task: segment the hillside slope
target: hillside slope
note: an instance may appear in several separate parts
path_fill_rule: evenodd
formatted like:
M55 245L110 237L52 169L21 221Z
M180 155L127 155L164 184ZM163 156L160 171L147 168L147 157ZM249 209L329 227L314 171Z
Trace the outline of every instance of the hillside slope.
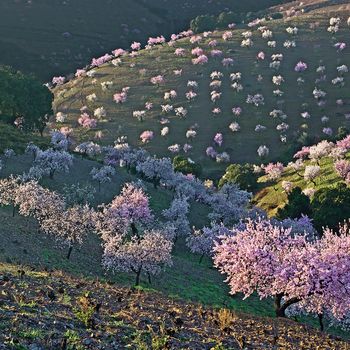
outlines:
M262 30L252 29L253 47L242 47L241 42L249 27L232 31L232 39L222 40L223 32L214 32L197 43L191 44L188 38L176 41L173 47L166 45L140 51L136 57L122 56L116 67L110 62L94 70L93 78L85 76L73 80L55 89L55 110L68 115L64 123L53 124L52 127L72 126L77 140L93 139L97 129L103 132L102 143L112 143L119 135L126 135L133 146L142 146L160 156L170 156L169 146L178 145L181 153L185 142L193 147L186 153L196 161L200 161L208 173L224 167L205 155L207 147L213 146L217 153L227 152L232 162L253 162L258 160L257 148L265 144L270 150L268 159L275 159L288 149L293 142L293 138L305 130L312 136L325 137L330 128L334 134L340 125L349 126L349 109L350 97L348 89L340 87L332 81L339 75L337 68L349 62L349 50L338 51L334 46L337 42L348 43L349 29L346 23L350 9L339 6L329 6L299 16L261 23L271 31L272 38L262 38ZM90 130L82 128L78 122L80 108L86 105L88 114L93 117L95 109L103 106L107 115L97 122L97 128ZM209 59L207 64L193 65L191 60L196 57L190 52L198 46ZM330 16L341 16L341 24L337 33L333 35L327 31ZM264 104L258 107L246 103L248 95L263 94ZM126 103L116 104L113 100L113 95L129 86ZM244 91L236 92L230 85L235 83L229 75L240 71L242 78L238 83L242 85ZM276 70L270 68L271 58L273 54L283 54L280 69ZM143 145L139 137L145 129L154 132L154 139ZM159 75L164 76L165 82L159 85L152 85L149 79ZM298 61L306 62L307 70L301 73L294 71ZM212 141L217 132L223 134L223 143L221 147ZM327 94L325 99L313 96L315 86ZM210 73L220 71L224 77L212 79L217 86L211 85ZM178 95L170 100L164 100L164 94L174 89ZM184 107L187 111L186 117L176 116L174 109ZM198 96L189 102L184 94L192 89ZM226 68L222 65L222 58L233 58L233 65ZM213 104L210 98L212 90L222 94ZM297 26L298 35L287 34L286 28ZM222 57L210 58L213 49L222 51ZM236 121L241 129L235 133L228 127ZM185 136L188 130L196 130L196 137L192 139ZM136 111L144 111L141 122L132 114ZM171 105L173 110L169 112L162 112L161 105ZM169 127L169 134L163 138L160 133L165 126ZM233 114L232 109L240 106L242 110L240 116ZM284 78L280 84L271 82L274 76ZM315 72L319 66L325 66L326 74ZM184 54L179 56L174 55L175 49L184 49ZM263 50L265 60L257 60L257 54ZM188 81L196 81L199 88L188 86ZM267 41L276 41L276 48L267 46ZM274 96L274 90L282 90L283 96ZM145 108L146 101L154 105L150 111ZM209 41L217 41L217 46L210 48ZM110 84L108 89L102 89L101 82ZM348 77L345 72L342 77L346 87ZM295 41L296 48L285 46ZM174 70L183 70L181 75L174 74Z
M48 272L6 264L0 264L0 284L2 292L0 296L0 318L1 322L0 349L129 349L269 349L276 348L305 350L314 348L321 349L347 349L349 344L314 331L308 327L286 320L277 320L248 316L243 314L211 309L165 297L159 293L128 289L108 285L97 280L88 280L73 278L61 272Z
M42 0L24 1L2 0L0 4L0 49L2 53L0 63L9 65L27 72L33 72L42 79L49 79L52 75L67 74L88 63L91 57L100 55L118 46L127 48L133 40L145 41L148 35L170 34L187 28L190 20L200 14L211 13L216 13L229 9L240 12L260 9L279 2L278 0L247 1L243 3L237 0L204 1L200 0L185 1L181 0L174 2L159 0L101 0L97 1L85 0Z

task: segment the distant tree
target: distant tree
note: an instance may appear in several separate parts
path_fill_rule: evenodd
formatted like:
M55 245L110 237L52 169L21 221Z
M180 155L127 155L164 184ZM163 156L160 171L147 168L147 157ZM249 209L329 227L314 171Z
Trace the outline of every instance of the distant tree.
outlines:
M92 177L92 179L98 182L98 189L100 193L101 188L101 184L109 182L111 182L112 178L116 173L115 169L112 166L106 165L102 167L98 169L99 168L93 168L90 173L90 174Z
M141 273L146 271L150 281L150 276L158 274L163 266L170 266L172 262L171 257L173 242L167 238L162 230L147 228L153 225L154 216L149 205L149 199L146 193L140 187L135 184L129 183L124 186L121 193L107 206L103 206L96 222L97 232L100 234L103 241L103 256L102 263L105 268L114 271L134 272L136 276L135 286L139 284Z
M188 218L189 211L189 207L188 198L184 197L175 197L171 203L169 208L162 210L162 214L167 221L174 227L174 231L175 239L179 236L183 236L187 235L190 231L190 226Z
M73 165L73 156L65 151L57 151L52 149L48 149L44 151L39 150L36 155L34 163L34 169L38 169L42 175L49 175L50 179L53 179L55 172L69 172L70 167Z
M220 188L225 184L229 183L233 183L237 185L242 189L250 192L254 192L258 186L257 181L259 177L259 174L256 174L254 171L253 165L249 164L242 165L240 164L232 164L227 167L225 174L222 177L219 182L219 186Z
M204 227L200 230L193 229L195 230L186 238L186 244L192 253L200 254L200 258L199 262L200 264L205 256L212 257L214 253L213 248L216 240L217 242L220 236L225 235L229 235L233 233L223 225L220 225L212 223L210 227Z
M206 31L211 31L215 29L216 24L215 17L207 14L208 15L202 15L198 16L192 20L190 24L190 28L193 32L198 33L200 33Z
M94 212L86 205L84 206L76 205L65 210L53 212L52 214L40 222L41 229L45 232L54 236L57 241L64 246L68 247L67 259L70 259L71 254L74 246L82 244L84 239L89 233L93 232L94 224Z
M217 19L217 23L216 23L218 28L227 28L229 24L234 23L240 22L241 20L240 15L231 11L227 12L224 12L220 13Z
M208 216L211 221L218 223L222 223L225 225L232 225L237 223L243 218L247 216L247 212L248 208L251 198L251 194L243 190L240 190L236 184L225 184L220 190L210 196L209 203L212 211Z
M289 194L288 197L288 203L282 208L278 209L277 213L277 217L282 220L288 218L295 219L299 218L303 215L311 216L311 205L309 197L305 195L299 187L295 187Z
M173 178L174 173L172 164L170 158L162 158L158 159L153 157L148 157L145 161L139 162L136 166L136 170L140 173L148 180L153 183L155 189L160 185L162 180L169 180Z
M163 267L172 265L172 258L171 254L173 245L173 242L165 237L161 231L151 230L149 231L145 231L141 237L132 236L130 239L126 240L124 235L105 236L104 247L102 262L103 266L108 270L117 271L131 272L136 275L135 286L139 286L141 273L146 272L150 278L151 275L156 275L160 273Z
M23 122L22 126L24 130L39 131L41 135L45 128L49 116L52 112L52 108L53 96L49 89L31 75L26 75L7 66L0 66L0 120L13 124L16 118L23 118Z
M75 183L77 184L68 185L64 185L63 190L63 196L67 205L67 206L82 205L90 204L94 200L94 196L96 191L94 187L93 186L89 184L82 185L79 183Z
M350 188L343 183L339 183L334 187L330 187L319 189L315 194L311 203L312 211L312 218L313 218L315 227L319 230L323 227L327 226L333 229L337 229L339 223L350 218Z
M201 165L185 157L181 156L176 156L173 160L173 166L175 171L180 172L186 175L187 174L191 174L197 176L195 177L199 177L202 171L202 169Z

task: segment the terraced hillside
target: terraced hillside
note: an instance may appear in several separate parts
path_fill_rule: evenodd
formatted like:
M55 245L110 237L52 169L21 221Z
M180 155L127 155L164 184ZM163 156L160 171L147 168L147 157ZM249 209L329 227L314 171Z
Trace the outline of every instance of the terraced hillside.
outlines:
M348 6L325 6L298 16L261 23L253 27L244 27L224 32L216 32L196 37L179 39L171 44L157 45L150 49L119 57L55 89L55 111L64 114L64 122L52 123L51 128L72 127L75 141L93 139L98 130L101 143L112 143L117 137L125 135L132 146L141 146L161 156L170 156L179 152L202 164L209 175L224 167L229 158L231 162L251 162L260 161L257 151L260 146L267 146L269 152L265 159L276 159L292 145L296 136L305 131L310 135L323 138L336 133L339 126L349 126L350 98L347 82L348 63L350 55L347 47L350 28L346 23L350 13ZM78 122L82 106L90 119L96 119L96 128L82 127ZM340 23L332 35L329 22L332 16L339 17ZM144 131L151 131L154 139L141 140L139 135ZM118 104L113 98L119 100L123 89L128 90L126 100ZM207 63L195 61L201 54L209 58ZM164 81L151 83L151 77L163 76ZM214 140L217 133L223 137ZM233 73L241 73L241 78ZM220 72L211 76L211 72ZM296 65L301 62L301 68ZM293 35L293 28L297 28Z
M49 79L52 75L67 74L88 63L92 56L97 56L118 46L128 47L133 40L145 41L148 35L157 35L161 33L169 34L187 28L191 19L202 13L216 13L229 9L240 12L253 11L280 2L275 0L248 1L244 2L223 0L217 1L207 1L197 0L189 2L184 0L174 2L161 0L101 0L97 1L77 0L34 0L30 1L24 0L15 1L11 0L2 0L0 4L0 48L1 54L0 63L9 65L27 72L33 72L42 79Z

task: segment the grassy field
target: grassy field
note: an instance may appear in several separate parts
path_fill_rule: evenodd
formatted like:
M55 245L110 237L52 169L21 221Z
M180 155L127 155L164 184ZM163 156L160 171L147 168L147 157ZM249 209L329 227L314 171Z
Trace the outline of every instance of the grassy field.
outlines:
M26 146L29 142L33 142L40 147L47 147L49 143L49 139L45 137L39 137L38 135L30 133L26 133L22 132L10 125L6 124L0 122L0 153L3 153L5 149L13 149L17 153L24 153Z
M210 2L199 0L170 2L161 0L101 0L97 1L87 0L41 0L25 1L1 0L0 5L0 50L1 54L0 63L9 65L27 72L33 72L42 79L49 80L53 75L66 74L72 73L77 68L88 64L92 57L96 57L118 47L127 47L135 40L144 42L149 36L162 34L168 35L188 28L190 20L200 14L211 13L215 14L228 9L240 12L258 10L272 4L277 4L278 0L265 0L253 1L223 0ZM63 33L71 33L68 37Z
M266 183L265 187L255 195L254 200L255 204L266 211L270 216L274 216L279 208L282 208L287 202L287 196L282 187L282 182L287 181L292 183L294 187L299 187L303 190L307 188L313 188L317 191L323 188L333 186L342 181L341 177L334 171L334 160L330 158L323 158L319 164L321 171L320 176L315 180L317 185L314 185L310 182L305 181L304 178L300 177L295 170L288 168L286 170L278 181L274 183L268 182L264 176L259 179L259 182ZM315 164L310 161L305 161L306 165ZM350 160L350 154L347 154L346 159ZM303 174L303 170L298 173Z
M100 239L95 235L89 235L81 247L75 247L70 260L66 260L66 251L55 244L53 238L40 233L35 219L21 217L17 214L12 218L12 208L0 208L0 262L26 269L31 268L48 271L62 271L76 277L116 284L123 287L131 287L135 281L133 275L123 273L111 274L104 271L101 266L102 247ZM260 300L255 294L246 300L242 300L242 295L230 296L228 286L223 282L224 278L212 265L211 259L205 258L200 265L198 255L191 254L188 250L183 239L178 239L173 252L173 266L167 269L159 276L154 278L150 285L145 275L141 280L142 289L157 291L174 300L183 300L217 308L228 308L233 310L259 316L274 317L273 304L271 299ZM57 174L53 180L45 179L41 183L50 189L62 192L63 186L79 182L81 184L90 183L89 172L98 163L77 157L69 175L63 174ZM102 185L101 192L96 191L94 205L111 200L119 191L123 183L136 179L120 169L111 183ZM161 190L155 190L150 184L146 184L150 199L151 205L156 215L160 215L161 210L169 206L173 193ZM31 163L31 156L23 155L12 159L8 160L1 176L5 177L11 174L20 174L27 170ZM209 210L204 206L193 203L191 207L190 218L191 225L202 226L208 223L206 216ZM312 318L303 318L299 321L303 321L317 328L317 322ZM345 337L345 334L335 329L327 329L328 332Z
M0 260L18 264L31 265L31 264L52 270L63 270L75 275L98 277L115 281L123 285L133 285L134 276L128 274L106 275L101 267L101 242L97 236L91 235L81 247L73 251L70 262L65 259L66 252L54 245L51 237L40 234L35 221L17 215L12 219L12 210L8 208L0 208L0 221L1 225L0 236ZM244 302L238 297L233 298L228 296L228 288L223 282L224 277L219 274L208 259L199 264L199 256L190 254L185 245L184 240L180 240L175 247L174 256L174 266L165 272L150 285L146 281L142 281L144 286L156 289L170 295L217 306L228 306L236 309L261 315L273 315L272 307L270 302L260 302L257 297L252 297L249 302ZM62 193L63 186L77 183L95 185L97 191L97 184L91 183L89 174L92 168L98 164L92 161L76 158L75 163L69 175L65 174L57 174L53 180L45 179L41 182L44 186ZM96 191L94 205L110 201L120 190L123 183L133 181L137 178L119 169L112 182L101 186L101 192ZM172 193L161 190L155 190L152 185L146 184L152 208L158 217L162 210L168 207L172 198ZM31 156L23 155L9 161L0 176L5 177L11 174L21 174L29 168L31 163ZM200 227L208 223L208 208L197 203L191 204L190 220L191 224Z
M190 49L198 45L190 45L189 40L180 40L175 46L186 49L186 57L176 58L173 48L166 46L158 47L152 50L141 51L138 58L123 58L121 66L115 67L110 63L98 68L94 78L84 78L76 79L55 90L54 109L68 114L67 122L52 127L67 125L74 127L74 137L79 140L92 139L95 132L83 130L77 123L80 108L86 104L92 114L95 108L103 106L107 112L107 117L98 123L97 129L104 132L103 143L110 143L121 135L127 135L130 143L135 146L141 146L139 135L144 130L153 130L156 138L144 147L160 156L169 156L168 146L177 143L181 145L188 141L185 136L186 130L197 125L197 137L192 141L193 149L188 156L204 165L206 174L214 175L226 165L216 163L205 156L205 149L213 144L213 138L217 131L224 135L223 147L217 147L218 152L226 151L231 155L231 162L258 162L257 149L263 143L270 148L269 159L275 159L287 150L289 144L280 143L280 134L275 128L282 121L268 116L273 109L282 109L288 116L287 122L290 127L286 134L289 141L302 130L306 130L312 136L322 136L322 127L331 126L335 132L340 125L350 126L344 116L349 110L350 97L348 88L337 88L332 85L331 80L337 76L336 67L350 61L349 49L339 54L333 46L335 42L348 40L349 30L345 22L350 9L338 13L343 19L342 25L334 39L327 31L329 17L335 14L340 7L334 6L312 11L304 15L285 20L274 20L266 23L277 43L277 48L267 48L267 42L257 31L253 32L254 47L250 48L241 48L241 34L245 29L235 30L233 41L222 41L222 32L216 32L208 39L199 44L208 54L208 41L212 39L218 40L217 49L224 51L224 57L232 57L235 61L234 66L227 69L222 68L221 59L210 59L208 64L200 67L191 65ZM312 93L317 77L316 68L320 65L326 65L327 81L320 84L320 89L327 91L327 103L323 108L318 107ZM168 103L163 100L164 92L175 89L179 96L169 103L176 107L183 106L188 109L188 116L182 120L173 113L163 115L160 105ZM218 70L224 73L221 89L222 97L214 106L210 99L210 72ZM190 103L185 98L184 93L189 90L186 86L188 80L197 80L199 86L197 99ZM230 72L242 72L242 84L245 90L236 94L230 86ZM112 100L112 95L126 86L130 87L128 101L122 105L118 105ZM265 105L258 108L245 103L248 94L262 93L265 98ZM144 105L148 100L154 104L154 109L146 114L143 123L132 116L132 111L144 109ZM275 53L282 53L284 57L280 70L276 72L269 68L270 56ZM170 119L170 134L166 137L160 137L160 131L163 126L159 122L162 116ZM165 75L166 83L160 87L152 86L149 78L159 74ZM308 70L301 74L294 72L294 65L301 60L308 63ZM273 85L271 76L281 74L285 80L281 87ZM284 30L289 26L298 26L299 33L294 39ZM108 92L102 92L100 82L113 81L113 86ZM234 133L227 127L235 120L239 122L241 128L239 132ZM231 109L240 105L244 111L240 117L233 117ZM296 41L297 48L287 49L282 44L287 39ZM262 50L266 53L266 60L258 63L255 55ZM285 92L282 98L273 97L272 91L279 88ZM94 92L98 96L95 102L86 102L86 96ZM267 129L261 132L254 132L256 124L263 124ZM215 107L221 107L222 113L218 116L214 116L211 111ZM303 119L300 114L306 110L311 114L311 119ZM182 77L174 76L174 69L183 69ZM330 121L325 125L321 123L321 117L326 115ZM301 86L297 84L297 79L300 75L306 82ZM345 103L338 107L336 103L339 98ZM262 75L263 80L258 83L257 76Z

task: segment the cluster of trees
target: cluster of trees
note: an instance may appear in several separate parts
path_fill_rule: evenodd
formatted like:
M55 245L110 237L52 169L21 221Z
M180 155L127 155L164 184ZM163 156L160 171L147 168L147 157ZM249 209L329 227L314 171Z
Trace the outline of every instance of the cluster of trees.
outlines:
M190 26L191 30L195 33L201 33L206 31L210 31L221 28L222 29L227 28L229 24L236 23L240 23L242 20L242 15L237 13L231 12L223 12L218 16L211 15L207 14L198 16L191 21Z
M240 4L236 4L235 12L231 11L226 11L222 12L218 15L209 15L211 14L201 15L196 17L191 21L190 26L191 30L195 33L201 33L207 31L212 31L216 29L226 29L230 24L234 23L238 24L243 22L252 20L256 18L276 19L283 18L283 14L281 12L271 13L263 9L277 4L281 4L281 1L272 0L268 0L264 1L260 0L259 2L249 4L249 10L244 3Z
M21 215L30 216L37 220L41 231L54 236L61 245L68 246L67 258L70 257L73 247L82 243L89 233L94 232L101 237L104 249L103 266L112 271L124 271L136 273L136 284L140 281L141 272L145 272L150 277L159 273L163 266L171 266L171 256L173 244L180 236L187 237L192 234L188 217L191 201L197 200L211 207L209 218L214 222L229 224L235 223L245 216L248 211L250 196L246 191L242 191L235 185L226 184L219 190L207 186L195 177L174 171L171 160L167 158L159 159L152 157L144 150L135 150L125 147L107 147L99 150L106 153L104 165L91 171L92 179L100 184L111 181L117 164L137 171L141 177L153 183L155 187L160 186L174 191L174 197L168 209L163 210L161 220L156 220L149 205L149 200L141 182L126 184L119 195L115 197L111 203L101 205L95 210L88 204L93 195L88 187L64 188L64 195L49 191L38 183L45 176L52 178L59 172L69 172L74 162L73 156L60 147L70 142L57 143L57 133L53 133L52 143L55 148L49 148L45 151L32 144L28 144L27 153L33 156L33 162L28 171L21 176L0 180L0 205L8 206L12 205ZM188 240L190 248L192 243Z
M242 227L234 229L231 235L222 235L214 248L214 265L226 276L232 294L243 293L246 298L255 292L262 298L274 297L276 316L285 318L287 309L295 304L306 312L318 315L321 322L324 314L330 314L336 319L341 320L349 316L350 296L349 290L350 282L350 225L343 224L337 233L329 229L324 229L321 238L308 239L302 231L293 234L291 229L278 226L266 220L248 220Z
M7 123L14 124L24 130L37 131L42 134L49 117L52 113L52 108L53 96L49 89L45 86L32 75L26 75L7 66L0 66L0 121Z

